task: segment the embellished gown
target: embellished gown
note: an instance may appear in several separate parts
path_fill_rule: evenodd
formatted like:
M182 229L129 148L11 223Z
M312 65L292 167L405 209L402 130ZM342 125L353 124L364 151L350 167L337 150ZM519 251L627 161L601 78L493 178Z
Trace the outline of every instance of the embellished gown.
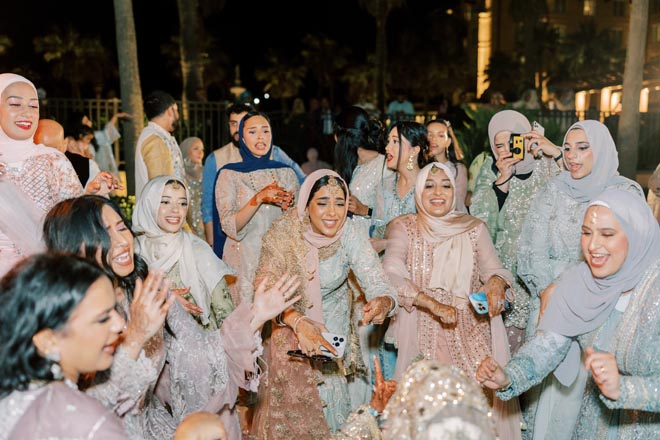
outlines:
M319 249L319 269L324 323L330 333L351 336L342 361L323 364L289 357L286 351L298 349L297 339L289 327L273 324L272 333L264 344L265 359L269 369L261 383L253 425L253 435L262 440L291 439L303 440L308 439L325 440L346 421L353 408L347 384L365 373L352 315L353 293L349 287L348 274L352 271L368 299L381 295L395 295L376 253L370 245L364 230L350 217L345 224L341 238L328 247ZM307 306L304 292L307 279L305 261L308 247L302 235L302 222L291 212L276 220L264 238L264 243L255 284L268 275L270 283L286 272L298 275L304 282L297 292L303 293L303 299L294 306L304 314Z
M485 160L477 177L471 201L470 210L471 215L480 219L486 223L501 262L505 268L511 271L514 279L513 283L514 295L511 309L503 313L504 322L506 327L512 354L524 341L524 333L528 323L530 306L530 295L524 284L517 278L517 257L520 244L520 234L526 219L530 204L536 194L547 182L550 178L559 173L560 169L553 159L547 159L537 160L531 175L525 179L512 178L509 183L509 189L505 200L500 209L496 192L492 186L497 177L493 156L489 156Z
M398 348L398 355L395 380L400 378L407 367L416 359L421 357L454 365L464 371L468 376L473 377L481 360L487 356L507 360L509 356L506 334L501 316L489 319L488 315L477 315L465 294L456 294L440 289L428 288L432 271L439 270L432 265L435 250L442 243L429 243L423 237L418 227L416 214L410 214L398 218L389 225L387 233L388 243L383 265L397 291L400 309L390 329ZM482 223L468 232L473 254L471 290L476 293L491 276L498 275L511 283L511 273L502 267L485 225ZM494 412L500 438L520 438L519 413L517 402L505 403L494 397L493 393L484 391ZM419 292L423 292L441 303L454 306L457 310L457 322L455 326L443 326L438 319L414 306L413 301ZM509 289L507 295L512 295Z
M526 333L528 339L532 337L536 331L539 313L540 301L539 294L566 270L581 259L580 237L582 222L589 202L578 202L560 190L552 178L537 194L530 205L527 217L520 235L517 262L517 274L527 287L531 295L529 320ZM528 439L561 440L569 438L577 421L580 404L587 378L584 369L580 369L575 382L569 387L563 386L553 375L549 375L541 384L530 389L524 396L524 416L527 426L524 436ZM612 187L630 192L632 197L637 196L644 197L641 188L633 181L621 181Z
M656 337L660 332L660 320L657 312L660 299L660 260L649 268L639 284L629 295L622 296L608 318L600 328L576 338L582 350L591 347L614 354L620 374L619 384L620 396L618 400L611 400L602 395L589 374L585 391L580 401L577 425L563 439L628 440L655 439L660 438L660 355ZM497 394L504 399L510 398L539 383L559 365L568 351L573 339L556 333L539 331L518 353L504 369L513 382L511 388Z
M278 168L276 169L262 169L245 173L224 169L220 172L216 186L215 198L222 228L227 237L222 258L236 273L236 282L228 284L233 302L237 307L244 299L251 303L254 293L253 286L254 276L260 256L262 244L262 238L273 221L282 215L282 210L279 206L268 204L262 204L254 215L240 231L236 231L236 217L241 208L247 204L252 198L256 194L266 186L275 181L288 191L293 190L296 197L299 187L298 180L292 168Z

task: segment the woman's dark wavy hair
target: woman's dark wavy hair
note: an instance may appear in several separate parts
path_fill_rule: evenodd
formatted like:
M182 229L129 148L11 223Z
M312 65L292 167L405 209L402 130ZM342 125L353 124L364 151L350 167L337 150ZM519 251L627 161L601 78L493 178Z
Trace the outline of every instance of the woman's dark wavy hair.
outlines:
M99 248L101 252L101 266L109 277L120 287L124 289L128 300L132 300L136 279L145 279L148 273L148 267L145 261L138 255L134 253L133 257L135 267L133 272L125 277L121 277L114 273L108 259L108 255L111 248L110 237L103 222L102 213L103 206L108 206L118 214L131 233L135 237L128 220L118 206L110 200L99 196L89 195L62 201L55 205L47 214L44 224L44 239L49 250L53 251L80 255L95 265L99 265L96 256Z
M401 160L401 137L403 137L409 141L412 147L418 146L420 147L420 151L417 157L417 162L420 169L428 164L429 144L426 126L413 121L398 121L390 127L389 132L391 132L396 127L399 138L399 160Z
M454 166L456 169L458 163L462 163L462 161L458 160L455 149L458 141L454 133L450 122L446 120L442 119L434 119L427 122L426 123L427 130L430 124L436 123L440 123L446 126L447 130L448 136L450 136L451 142L447 149L447 156L449 160ZM430 150L427 156L427 160L425 165L435 161L430 155Z
M20 262L0 280L0 399L15 390L26 390L32 380L54 381L51 371L52 361L40 356L31 338L40 331L46 329L60 330L66 324L72 312L84 297L90 286L97 280L106 275L102 269L78 256L62 254L47 253L34 255Z
M352 174L357 164L358 159L357 148L360 147L370 150L378 151L382 149L383 139L383 127L380 121L370 119L369 114L362 108L355 106L351 106L340 113L337 117L335 123L335 134L337 138L334 154L334 162L337 173L350 185Z
M307 205L308 207L316 192L318 192L322 188L328 184L331 177L335 178L337 177L325 175L317 180L312 187L310 191L309 197L307 201ZM343 193L345 198L349 198L348 197L345 186L340 182L339 182Z

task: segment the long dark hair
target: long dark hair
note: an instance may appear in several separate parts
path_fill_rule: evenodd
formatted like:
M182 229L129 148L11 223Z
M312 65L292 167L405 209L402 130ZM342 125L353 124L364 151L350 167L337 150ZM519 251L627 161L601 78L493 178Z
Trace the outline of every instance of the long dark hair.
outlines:
M50 381L55 380L51 371L52 361L41 356L32 341L33 336L44 329L59 330L65 325L76 306L81 302L90 286L97 280L105 275L102 269L77 256L61 254L38 254L20 262L0 280L0 360L0 398L16 390L26 390L32 380Z
M353 172L357 164L358 159L357 148L359 147L370 150L378 151L381 149L383 141L383 126L379 121L370 119L369 114L362 108L355 106L351 106L339 114L336 119L335 126L335 134L337 138L334 154L334 160L336 171L344 180L348 184L350 184Z
M408 140L412 147L418 146L420 147L420 151L417 157L417 162L420 169L429 163L427 158L429 154L429 144L426 126L413 121L398 121L390 127L389 132L396 128L399 139L399 160L401 160L401 149L402 144L401 139L402 137Z
M114 273L108 259L111 243L110 237L105 227L102 216L102 210L104 206L108 206L118 214L134 238L135 234L130 227L130 222L125 217L120 208L112 201L103 197L89 195L73 199L65 200L55 205L47 214L44 224L44 239L49 250L80 255L95 265L100 265L95 256L100 248L101 254L101 266L116 285L123 288L129 301L131 300L137 278L145 279L148 273L148 267L145 261L137 254L133 254L134 264L134 271L126 277L121 277Z

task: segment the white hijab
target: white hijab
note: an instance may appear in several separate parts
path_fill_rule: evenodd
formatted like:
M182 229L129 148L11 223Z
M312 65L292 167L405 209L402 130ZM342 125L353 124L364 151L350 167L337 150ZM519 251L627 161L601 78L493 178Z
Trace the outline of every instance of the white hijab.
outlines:
M191 233L181 230L175 233L164 232L157 224L158 211L162 195L167 182L174 180L186 189L186 198L191 199L184 183L181 179L171 176L157 176L146 184L132 216L133 227L137 235L137 240L139 247L139 253L149 265L167 272L177 263L182 281L185 287L190 287L190 293L199 307L203 310L202 323L206 324L210 315L210 307L211 293L224 276L233 273L232 269L215 255L208 244Z

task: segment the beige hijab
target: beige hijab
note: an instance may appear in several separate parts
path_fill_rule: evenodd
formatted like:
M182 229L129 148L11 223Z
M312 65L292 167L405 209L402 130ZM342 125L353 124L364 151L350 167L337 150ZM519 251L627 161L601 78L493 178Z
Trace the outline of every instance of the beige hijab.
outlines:
M438 169L443 170L449 179L453 188L455 189L455 182L452 171L444 164L437 161L426 166L419 172L415 187L415 198L417 209L417 223L424 240L431 243L441 243L435 249L433 256L433 269L429 286L431 288L441 288L453 294L454 298L461 298L466 299L471 292L471 285L473 261L472 247L469 236L464 234L484 222L465 213L456 211L456 191L454 195L449 213L442 217L436 217L428 213L422 203L422 195L428 175Z

